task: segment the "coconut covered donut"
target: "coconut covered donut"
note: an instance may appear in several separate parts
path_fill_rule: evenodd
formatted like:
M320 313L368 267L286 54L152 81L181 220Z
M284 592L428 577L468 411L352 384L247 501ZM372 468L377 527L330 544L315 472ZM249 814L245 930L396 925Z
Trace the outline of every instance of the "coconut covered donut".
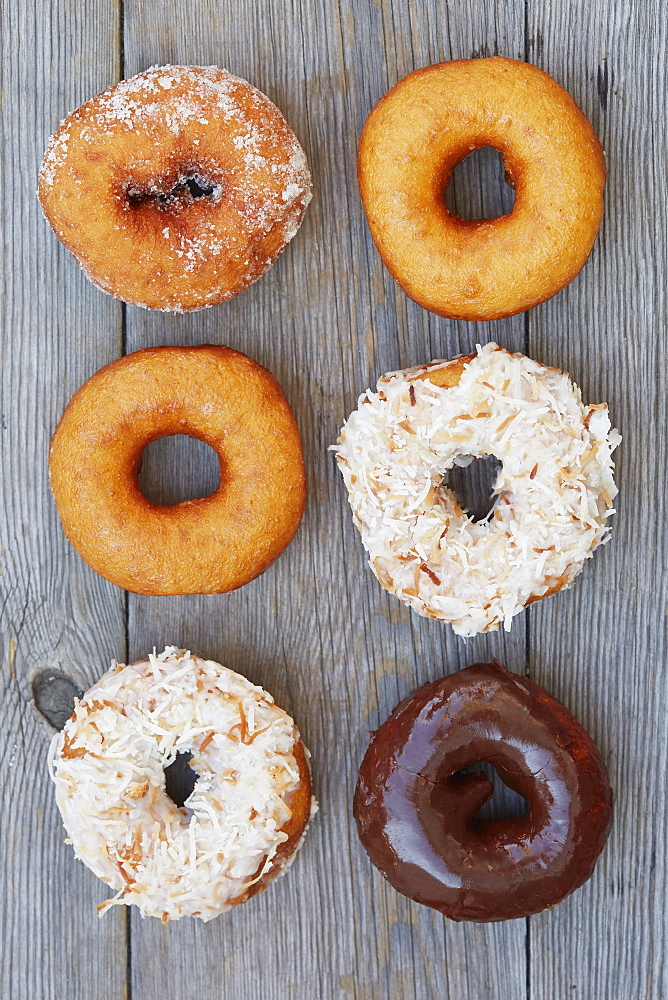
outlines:
M118 586L141 594L223 593L242 586L266 570L294 537L305 505L305 478L300 435L286 398L271 373L245 355L223 346L205 345L194 347L161 347L144 349L123 357L96 372L71 398L52 438L50 454L51 485L65 533L82 557L101 575ZM185 434L206 442L217 452L220 464L220 485L212 495L167 506L153 504L142 494L136 479L145 446L162 436Z
M568 586L608 532L607 523L617 491L612 474L611 453L622 438L611 428L606 404L583 405L580 391L566 374L490 343L472 355L387 374L379 380L376 391L367 390L342 430L335 453L346 484L353 515L378 582L420 614L451 623L455 632L464 636L497 629L501 623L509 631L513 617L528 604ZM462 510L455 495L441 482L449 468L491 454L503 463L495 485L496 503L485 520L477 523Z
M310 817L317 807L312 794L307 752L293 721L265 691L226 667L168 646L164 652L132 665L115 664L85 695L63 729L52 741L49 758L60 813L77 857L117 893L98 908L102 913L113 904L137 905L143 916L157 916L166 921L194 915L206 921L253 896L287 868L302 840ZM165 769L184 751L193 754L189 764L199 778L183 807L177 807L165 791Z
M568 93L538 67L511 59L495 57L447 62L417 70L398 82L371 111L360 138L358 170L360 189L372 236L388 269L407 294L425 308L444 316L470 320L494 319L518 313L556 294L577 275L589 256L601 222L606 171L602 148L589 122ZM455 166L473 151L490 145L502 153L507 180L515 188L515 203L510 213L491 220L464 220L449 214L442 195Z
M159 66L112 86L73 112L61 125L48 144L40 172L39 195L42 208L57 237L72 252L90 279L103 289L131 304L172 311L192 310L219 303L244 290L264 273L296 233L312 193L306 155L281 113L267 97L245 81L215 67Z

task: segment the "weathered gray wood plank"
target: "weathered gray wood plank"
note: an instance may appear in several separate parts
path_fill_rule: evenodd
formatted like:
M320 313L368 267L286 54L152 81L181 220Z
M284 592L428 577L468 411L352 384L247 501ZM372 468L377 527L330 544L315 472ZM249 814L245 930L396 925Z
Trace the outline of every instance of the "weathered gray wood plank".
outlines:
M531 635L531 675L565 701L595 736L608 762L617 800L612 837L591 882L553 912L531 920L531 1000L563 1000L564 996L599 1000L643 1000L668 996L668 974L665 965L666 716L666 488L666 250L668 242L668 200L666 192L666 11L659 5L562 2L530 5L531 55L570 90L592 120L605 149L609 173L604 224L590 263L564 294L529 314L532 352L547 363L567 368L591 401L607 400L624 440L618 452L619 511L609 544L594 557L573 590L536 607Z
M654 1000L668 995L664 958L666 706L665 489L666 253L666 26L662 11L621 0L394 2L275 0L263 5L197 0L125 0L125 67L121 66L118 4L95 0L85 5L5 4L2 37L17 41L3 61L2 146L4 231L1 550L3 723L0 762L6 815L0 849L5 906L0 909L1 997L115 1000L130 991L135 1000L167 996L205 1000L396 1000L421 997L451 1000ZM64 540L47 490L47 440L70 394L89 374L122 351L121 306L93 288L47 228L34 197L37 167L47 138L61 117L116 78L165 61L216 63L252 80L281 106L309 152L316 195L294 244L261 282L227 305L182 318L127 310L127 350L162 343L227 343L266 364L279 377L295 410L304 440L311 498L304 523L290 550L264 576L231 596L129 599L129 656L142 656L155 644L175 642L219 659L265 686L295 715L311 748L321 811L291 873L264 895L208 925L185 921L166 927L116 909L98 923L94 905L109 893L70 856L44 767L50 729L31 704L31 680L41 668L59 668L85 688L125 651L125 595L90 572ZM463 643L441 625L419 619L379 588L367 568L333 461L326 451L360 392L386 370L464 351L490 338L570 371L589 401L607 400L625 439L619 453L620 512L610 544L596 555L572 590L538 605L512 631ZM523 317L487 324L450 323L420 310L391 283L367 232L354 178L356 137L372 104L406 71L441 59L497 53L536 61L570 90L592 119L606 148L610 173L606 219L591 261L570 289ZM370 866L354 834L349 802L368 733L416 683L492 655L534 677L571 707L596 738L609 762L617 796L614 834L592 881L553 912L503 925L456 925L394 893ZM210 484L211 468L200 453L172 441L153 447L143 477L165 501ZM452 202L462 211L501 210L505 194L493 158L484 154L457 169Z
M351 821L351 797L368 734L416 684L493 654L521 671L526 663L525 628L463 644L445 628L418 618L380 589L368 570L332 457L325 452L361 392L386 370L460 352L495 336L512 349L524 348L524 318L493 324L454 324L430 315L408 301L389 278L369 238L356 186L356 142L371 105L403 74L428 62L490 50L524 53L523 6L508 7L503 22L495 20L494 5L468 3L438 12L436 5L296 3L284 0L259 8L198 0L187 5L126 3L125 24L126 74L166 61L217 63L252 81L278 103L306 147L314 173L315 196L299 235L275 267L254 288L218 309L181 318L128 310L128 350L159 343L225 342L264 363L279 377L295 410L304 440L310 491L308 514L294 544L264 576L235 594L216 598L149 599L130 597L130 656L142 656L153 643L179 642L219 659L265 685L294 713L313 752L314 777L322 807L290 876L249 904L206 926L185 922L165 928L148 921L132 920L132 979L134 1000L148 1000L164 989L175 997L321 1000L421 997L524 1000L526 977L524 920L500 926L458 926L396 894L372 869L357 840ZM463 208L489 187L490 208L501 210L499 172L483 159L457 173L455 195Z
M106 888L72 858L56 806L46 766L46 753L52 730L31 704L31 679L42 668L59 667L84 688L99 676L112 655L124 656L124 596L88 569L64 540L47 485L47 454L50 435L70 394L99 366L120 353L120 305L94 289L50 232L36 200L37 171L48 136L71 109L119 77L119 5L102 0L79 5L6 3L2 9L2 98L1 191L4 264L2 282L2 434L0 587L3 610L1 640L0 777L3 811L0 857L3 904L0 908L0 994L4 999L120 1000L125 990L125 918L119 911L98 922L95 905L108 895Z

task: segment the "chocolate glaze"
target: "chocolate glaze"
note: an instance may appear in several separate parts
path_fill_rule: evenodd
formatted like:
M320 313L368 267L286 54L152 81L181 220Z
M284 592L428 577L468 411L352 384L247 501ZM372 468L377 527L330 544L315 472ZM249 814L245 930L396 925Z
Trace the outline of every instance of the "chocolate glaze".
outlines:
M566 708L535 683L494 663L473 665L453 675L425 684L394 709L388 720L374 734L361 766L353 805L360 838L373 862L398 891L457 920L492 921L527 916L554 905L589 879L610 830L612 794L601 758L592 740ZM527 799L528 811L519 818L491 821L476 820L479 807L493 795L493 785L485 775L457 773L482 760L492 764L506 784Z

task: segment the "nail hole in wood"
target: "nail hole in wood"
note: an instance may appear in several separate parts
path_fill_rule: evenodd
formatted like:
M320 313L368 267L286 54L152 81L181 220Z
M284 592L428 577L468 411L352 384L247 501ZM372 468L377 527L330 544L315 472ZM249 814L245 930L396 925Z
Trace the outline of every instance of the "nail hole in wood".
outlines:
M73 680L63 673L54 669L45 669L36 674L32 681L32 695L36 708L51 726L57 730L61 730L74 709L74 699L83 697L83 692Z

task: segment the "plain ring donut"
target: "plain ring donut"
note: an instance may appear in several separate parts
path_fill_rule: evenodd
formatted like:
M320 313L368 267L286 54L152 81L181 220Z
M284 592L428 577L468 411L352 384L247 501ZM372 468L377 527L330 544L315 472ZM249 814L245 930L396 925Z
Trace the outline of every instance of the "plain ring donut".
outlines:
M583 405L580 392L566 374L490 343L473 355L387 374L378 381L377 390L364 393L342 430L336 452L356 524L378 582L420 614L451 623L455 632L465 636L511 626L512 618L528 604L570 585L598 544L605 539L616 493L611 453L622 438L611 428L606 404ZM477 522L465 513L442 479L451 467L492 454L503 463L495 484L496 503L485 520Z
M156 347L134 352L99 370L71 398L53 435L50 458L51 484L65 534L93 570L120 587L141 594L158 595L223 593L241 586L262 573L288 545L297 530L305 505L305 478L300 437L292 412L277 381L267 370L243 354L222 346L205 345L197 347ZM167 506L152 504L141 493L136 478L145 446L162 436L185 434L206 442L217 452L220 464L220 487L210 496Z
M217 67L159 66L112 86L70 114L50 140L40 171L39 194L42 208L57 237L72 252L89 278L104 290L131 304L172 311L192 310L222 302L248 287L266 271L296 233L311 197L310 175L305 154L282 114L268 98L250 84Z
M588 120L565 90L538 67L510 59L495 57L441 63L408 74L371 111L360 138L358 172L360 189L371 233L386 267L408 295L425 308L444 316L470 320L495 319L515 314L548 299L573 280L587 260L601 222L606 168L600 144ZM453 168L473 150L491 145L501 152L508 181L515 189L515 205L509 214L490 220L465 221L449 214L442 195Z
M173 647L131 665L115 664L78 702L63 731L53 737L49 758L61 815L77 856L118 894L97 908L103 913L112 904L137 905L143 914L167 920L193 915L207 921L265 889L292 861L316 806L312 793L307 753L295 724L266 691L226 667ZM194 788L181 808L166 793L164 771L180 753L191 753L190 766L198 776Z
M360 838L372 861L399 892L456 920L495 921L528 916L555 905L585 882L591 875L608 835L612 814L612 794L604 766L594 742L568 710L542 688L525 677L512 674L496 663L475 665L421 687L394 709L389 719L374 733L359 772L354 808ZM524 797L528 808L520 818L486 821L476 817L479 809L493 794L493 784L483 774L465 772L482 760L492 764L506 784Z

